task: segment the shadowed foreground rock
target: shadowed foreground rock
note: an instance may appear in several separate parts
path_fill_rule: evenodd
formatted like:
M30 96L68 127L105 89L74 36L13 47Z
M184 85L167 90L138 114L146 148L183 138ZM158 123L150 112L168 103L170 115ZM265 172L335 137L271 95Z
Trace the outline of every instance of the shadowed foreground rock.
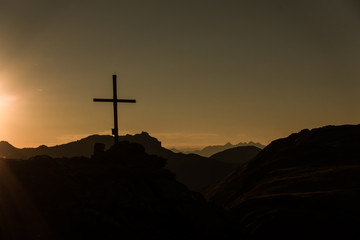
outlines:
M246 228L247 236L252 239L360 239L360 233L360 139L360 125L354 126L347 125L336 127L332 126L311 130L304 130L287 138L276 140L263 150L252 160L248 162L208 191L207 196L210 200L230 210L235 220Z
M189 191L186 187L175 180L175 175L163 168L167 161L159 157L146 154L142 146L134 143L120 142L117 146L113 147L106 152L101 153L102 146L98 146L93 158L61 158L54 159L47 156L40 156L21 161L13 160L5 160L1 161L0 206L1 236L5 239L179 239L206 239L217 237L224 239L230 234L229 225L224 216L224 212L208 203L200 194Z

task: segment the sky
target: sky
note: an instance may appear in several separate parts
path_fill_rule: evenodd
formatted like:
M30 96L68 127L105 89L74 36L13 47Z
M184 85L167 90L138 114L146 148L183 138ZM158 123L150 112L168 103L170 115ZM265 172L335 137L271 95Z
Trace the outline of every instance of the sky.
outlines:
M164 146L181 148L250 141L266 144L306 128L310 129L327 125L360 124L360 3L356 0L191 0L109 0L95 1L0 0L0 140L5 140L17 147L34 147L44 144L50 146L75 140L93 134L111 134L113 120L112 103L93 103L92 98L112 98L112 74L118 74L118 97L136 99L137 104L119 103L119 122L120 134L133 134L145 131L162 141Z

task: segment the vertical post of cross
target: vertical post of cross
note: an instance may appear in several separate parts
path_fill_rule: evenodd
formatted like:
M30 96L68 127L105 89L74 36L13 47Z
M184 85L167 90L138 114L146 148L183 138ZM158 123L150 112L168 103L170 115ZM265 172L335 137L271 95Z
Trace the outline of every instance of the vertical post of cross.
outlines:
M118 127L118 121L117 104L118 102L125 103L136 103L136 100L134 99L117 99L117 82L116 75L113 75L113 98L111 99L94 98L93 101L96 102L111 102L113 103L114 113L114 128L112 129L112 133L114 136L114 143L117 144L119 140Z
M117 144L118 142L119 137L118 132L118 121L117 104L117 76L115 75L113 75L113 99L114 117L114 129L112 129L112 133L113 133L115 139L114 140L115 142L113 143Z

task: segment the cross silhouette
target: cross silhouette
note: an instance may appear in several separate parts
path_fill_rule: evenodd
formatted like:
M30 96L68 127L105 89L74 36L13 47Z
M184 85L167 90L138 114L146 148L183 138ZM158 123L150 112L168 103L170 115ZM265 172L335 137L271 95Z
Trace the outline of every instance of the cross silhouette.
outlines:
M115 75L112 76L113 80L113 98L111 99L104 99L94 98L93 101L96 102L111 102L113 103L114 115L114 129L112 129L112 133L114 136L114 143L117 144L119 135L118 134L118 123L117 104L119 102L132 103L136 103L136 100L132 99L117 99L117 76Z

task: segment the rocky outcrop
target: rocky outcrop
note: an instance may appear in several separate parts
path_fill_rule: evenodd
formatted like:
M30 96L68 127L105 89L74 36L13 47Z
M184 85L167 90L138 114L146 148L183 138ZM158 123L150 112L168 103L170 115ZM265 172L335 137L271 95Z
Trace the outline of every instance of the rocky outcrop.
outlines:
M207 198L216 203L230 210L238 223L245 227L249 238L256 239L270 238L285 239L307 239L311 238L328 239L340 238L345 239L360 237L358 226L360 222L360 150L360 125L354 126L347 125L338 127L332 126L310 130L304 130L298 133L290 135L288 138L276 140L258 154L255 158L242 166L207 192Z

